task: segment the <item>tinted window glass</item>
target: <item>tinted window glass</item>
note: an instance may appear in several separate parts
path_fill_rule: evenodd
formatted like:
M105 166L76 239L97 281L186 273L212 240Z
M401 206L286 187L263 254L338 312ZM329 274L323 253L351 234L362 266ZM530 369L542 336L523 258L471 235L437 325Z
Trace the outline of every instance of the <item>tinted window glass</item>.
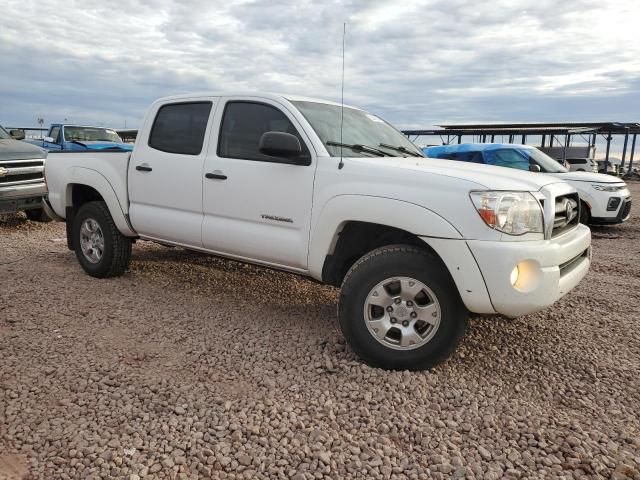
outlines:
M193 155L201 154L207 123L212 106L212 102L195 102L191 103L170 104L162 106L156 116L149 139L149 147L171 153Z
M485 154L486 163L491 165L500 166L524 170L529 170L529 159L516 150L512 149L502 149L498 150L494 150L486 151Z
M51 130L50 135L53 139L53 142L58 143L59 143L59 139L60 127L53 127Z
M259 153L259 144L261 136L266 132L283 132L295 135L299 139L302 149L302 158L310 158L309 152L304 142L296 129L287 117L278 109L266 104L243 102L227 102L221 127L218 149L218 155L223 157L262 161L278 161L278 159Z
M457 159L465 162L476 163L480 163L480 164L484 163L481 152L473 151L467 152L459 152L457 155Z

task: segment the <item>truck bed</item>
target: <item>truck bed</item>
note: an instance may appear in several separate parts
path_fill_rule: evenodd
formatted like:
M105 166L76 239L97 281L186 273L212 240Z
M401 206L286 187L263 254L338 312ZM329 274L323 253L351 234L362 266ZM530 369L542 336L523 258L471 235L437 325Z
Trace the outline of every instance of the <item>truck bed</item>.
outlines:
M131 152L120 152L116 151L104 152L80 151L78 152L50 152L47 161L45 170L49 192L49 202L56 213L64 219L66 206L62 197L63 187L70 179L79 179L88 175L100 177L110 185L124 214L128 213L127 171Z

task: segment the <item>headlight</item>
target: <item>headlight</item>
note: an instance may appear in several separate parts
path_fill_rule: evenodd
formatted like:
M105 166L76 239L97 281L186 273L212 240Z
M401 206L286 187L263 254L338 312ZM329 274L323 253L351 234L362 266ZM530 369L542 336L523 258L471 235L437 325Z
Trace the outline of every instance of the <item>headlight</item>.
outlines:
M592 187L597 190L601 191L610 192L615 192L623 189L627 186L625 185L612 185L614 186L608 185L592 184Z
M540 203L530 192L488 191L474 191L469 194L476 209L484 221L489 227L510 235L522 235L528 233L543 233L543 213Z

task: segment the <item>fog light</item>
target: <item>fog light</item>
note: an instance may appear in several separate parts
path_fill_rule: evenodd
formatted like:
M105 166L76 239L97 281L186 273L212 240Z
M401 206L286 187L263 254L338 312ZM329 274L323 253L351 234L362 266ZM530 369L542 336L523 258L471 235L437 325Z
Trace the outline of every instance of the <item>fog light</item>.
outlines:
M513 288L522 293L528 293L533 291L539 287L542 275L542 270L539 263L536 260L528 259L518 262L517 264L510 274L510 281Z
M510 281L512 286L515 286L518 280L519 274L519 269L517 265L512 271L510 275Z
M610 197L608 201L607 207L607 211L613 211L617 210L618 206L620 205L621 199L622 198L616 197Z

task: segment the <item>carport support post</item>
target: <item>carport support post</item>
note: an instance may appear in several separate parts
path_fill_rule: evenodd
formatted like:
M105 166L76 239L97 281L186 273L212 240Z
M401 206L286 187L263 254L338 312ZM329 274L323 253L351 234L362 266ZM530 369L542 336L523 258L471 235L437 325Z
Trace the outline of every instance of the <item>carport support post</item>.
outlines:
M521 144L526 144L526 140L527 136L524 134L522 134L521 139Z
M544 148L545 147L546 139L546 134L543 134L541 140L541 148Z
M630 155L628 171L631 172L633 163L635 149L636 143L637 135L638 134L634 133L632 143Z
M462 135L459 135L457 136L458 144L460 144L462 143Z
M606 150L604 168L604 173L607 173L608 169L609 158L610 152L610 146L612 138L611 132L608 132L606 139Z
M495 136L493 133L491 136L491 143L495 143Z
M512 144L513 142L513 134L510 134L509 137L509 142L507 143Z
M549 147L553 147L554 140L554 136L552 133L550 136Z
M562 161L563 165L566 159L566 151L570 143L570 138L572 137L568 134L567 133L565 140L565 142L562 155Z
M624 168L625 164L626 156L628 142L629 132L627 127L625 134L623 149L622 157L620 167L620 172L622 172Z

